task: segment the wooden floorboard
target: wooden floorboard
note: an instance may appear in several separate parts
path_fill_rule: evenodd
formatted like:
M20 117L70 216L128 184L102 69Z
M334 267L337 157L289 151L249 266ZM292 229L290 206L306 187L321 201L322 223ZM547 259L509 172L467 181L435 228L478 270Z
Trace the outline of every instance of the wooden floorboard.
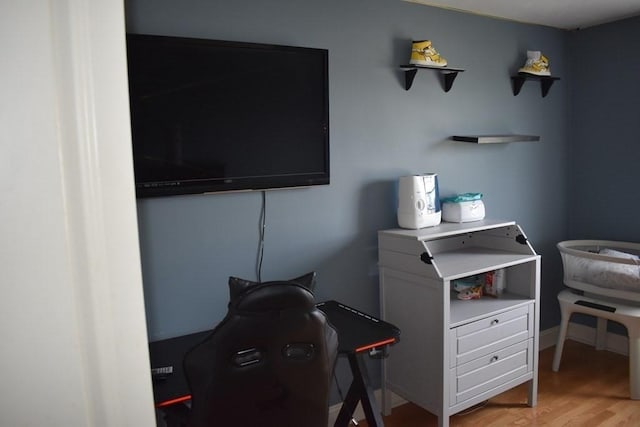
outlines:
M628 357L607 351L596 351L593 347L573 341L566 340L560 370L556 373L551 370L554 348L545 349L540 353L538 405L533 408L527 407L527 385L522 385L493 398L481 406L450 417L450 426L478 426L487 427L522 426L640 426L640 401L629 400ZM384 418L385 427L437 427L437 417L410 402L393 409L392 414ZM360 421L359 427L367 427L366 421Z

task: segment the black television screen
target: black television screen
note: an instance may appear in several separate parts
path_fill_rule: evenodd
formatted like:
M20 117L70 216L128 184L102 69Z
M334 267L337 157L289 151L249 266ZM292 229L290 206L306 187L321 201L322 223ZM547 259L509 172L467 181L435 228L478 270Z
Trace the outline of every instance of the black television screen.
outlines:
M136 193L140 197L321 185L329 183L328 50L321 49L161 36L127 34L127 44L131 116Z

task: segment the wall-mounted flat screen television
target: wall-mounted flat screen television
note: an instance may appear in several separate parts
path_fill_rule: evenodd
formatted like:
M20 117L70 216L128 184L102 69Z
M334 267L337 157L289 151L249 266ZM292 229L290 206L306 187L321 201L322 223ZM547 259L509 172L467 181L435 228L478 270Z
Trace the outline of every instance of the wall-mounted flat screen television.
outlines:
M329 157L328 51L324 49L150 35L127 34L127 44L134 167L137 197L146 197L245 190L256 190L329 184Z

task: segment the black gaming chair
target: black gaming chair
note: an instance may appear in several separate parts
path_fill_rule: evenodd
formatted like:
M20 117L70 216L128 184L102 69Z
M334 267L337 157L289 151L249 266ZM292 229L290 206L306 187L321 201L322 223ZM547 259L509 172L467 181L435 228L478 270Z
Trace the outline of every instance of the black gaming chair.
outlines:
M227 315L206 340L189 351L184 358L184 370L191 390L192 404L188 427L240 426L263 427L326 427L328 422L328 405L330 385L337 354L338 339L337 334L322 312L316 308L311 288L315 280L315 272L293 280L257 283L231 277L229 281L230 297Z

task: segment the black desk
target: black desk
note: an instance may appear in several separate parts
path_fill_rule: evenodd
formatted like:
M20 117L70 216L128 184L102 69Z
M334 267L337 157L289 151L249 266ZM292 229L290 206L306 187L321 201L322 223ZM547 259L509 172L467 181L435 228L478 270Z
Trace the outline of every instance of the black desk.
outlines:
M205 331L163 340L151 342L149 345L151 368L156 368L172 366L173 370L172 374L159 378L153 378L153 384L154 400L156 407L163 407L182 402L189 401L191 398L190 391L184 374L182 361L187 351L204 340L212 331Z
M395 326L375 318L335 301L327 301L317 304L317 307L324 312L330 322L338 332L339 346L339 354L347 357L352 371L353 379L335 423L335 427L348 426L358 402L361 402L369 427L384 426L384 424L376 403L363 357L373 352L379 354L399 340L400 332ZM151 368L173 366L173 373L162 379L154 379L153 387L155 405L159 408L190 400L190 392L182 368L182 361L186 352L191 348L205 339L211 330L159 341L149 343Z
M382 427L384 424L374 396L365 363L364 356L374 352L379 355L384 354L388 346L398 342L400 335L400 330L393 325L358 311L350 307L335 301L327 301L316 306L326 314L328 319L338 332L339 346L339 354L347 356L352 373L353 379L334 425L336 427L347 427L350 421L359 401L361 402L366 418L369 427Z

